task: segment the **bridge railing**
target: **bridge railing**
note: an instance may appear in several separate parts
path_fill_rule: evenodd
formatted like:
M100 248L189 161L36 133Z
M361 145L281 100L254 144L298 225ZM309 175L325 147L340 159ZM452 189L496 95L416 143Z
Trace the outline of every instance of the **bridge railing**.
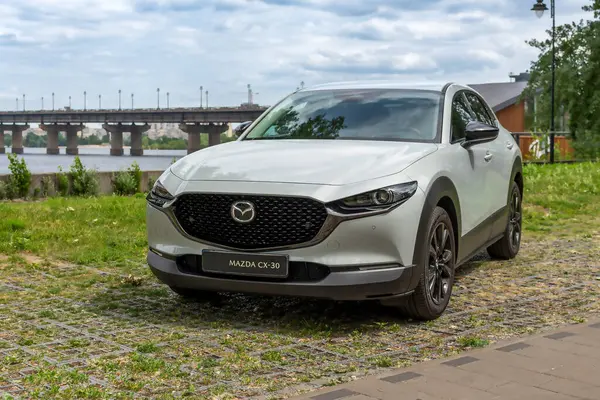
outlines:
M72 113L130 113L143 112L166 113L189 112L242 111L251 111L266 110L269 106L245 106L231 107L227 106L219 107L180 107L158 108L123 108L119 109L111 108L95 108L77 109L63 108L51 110L47 109L10 111L0 111L0 115L9 115L38 114L42 113L46 114L51 113L65 114Z

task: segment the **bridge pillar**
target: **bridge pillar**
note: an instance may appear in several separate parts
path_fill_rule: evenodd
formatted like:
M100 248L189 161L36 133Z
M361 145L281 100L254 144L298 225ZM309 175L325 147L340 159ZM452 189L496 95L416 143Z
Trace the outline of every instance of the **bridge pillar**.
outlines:
M78 132L83 130L84 127L83 124L77 125L73 125L67 124L65 127L66 137L67 141L66 152L67 155L78 155L78 135L77 137Z
M40 124L39 127L47 133L47 149L46 151L48 155L57 155L60 153L59 148L59 133L61 130L60 126L56 124L52 124L48 125L44 124Z
M3 124L0 123L0 154L5 154L5 134L4 132L6 128L5 128Z
M103 124L102 126L105 131L109 132L110 136L110 145L111 143L110 155L117 156L121 156L124 154L123 145L123 132L126 130L120 122L116 125Z
M131 134L131 142L130 155L135 156L142 156L143 152L142 141L143 133L150 129L150 124L141 125L137 126L139 125L131 124L128 129Z
M226 129L227 125L223 124L218 124L210 123L208 126L208 146L212 146L220 144L220 136Z
M13 124L10 128L12 132L12 153L17 154L23 154L23 137L22 132L30 128L28 124L20 125Z
M178 128L184 132L188 133L188 144L187 153L190 154L201 149L201 144L200 136L201 132L206 130L206 125L200 125L199 123L193 124L189 124L181 123Z

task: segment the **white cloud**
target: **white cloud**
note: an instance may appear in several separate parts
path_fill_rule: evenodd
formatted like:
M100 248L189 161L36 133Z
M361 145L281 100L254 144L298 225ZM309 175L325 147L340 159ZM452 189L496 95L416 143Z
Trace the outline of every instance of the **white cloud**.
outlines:
M150 106L156 103L156 87L171 94L171 105L197 105L201 85L210 92L210 104L235 105L246 101L246 84L250 83L259 94L255 100L264 104L272 104L304 81L308 85L337 80L393 78L415 81L462 81L470 83L508 80L508 73L526 70L537 53L524 43L526 39L543 37L550 26L550 18L537 19L530 10L534 1L510 0L422 0L418 2L405 0L38 0L1 0L0 9L0 109L14 109L14 96L24 93L31 99L48 98L53 91L57 93L57 103L63 104L72 95L74 107L82 106L84 89L94 98L101 94L103 107L117 106L117 90L122 89L125 103L134 92L136 106ZM586 17L580 10L587 0L565 0L556 5L559 24Z

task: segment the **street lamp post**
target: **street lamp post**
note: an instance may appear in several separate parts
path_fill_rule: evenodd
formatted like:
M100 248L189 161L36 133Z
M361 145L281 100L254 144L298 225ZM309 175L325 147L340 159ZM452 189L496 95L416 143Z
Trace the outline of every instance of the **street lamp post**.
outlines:
M121 89L118 90L119 100L119 110L121 110Z
M72 106L71 100L71 96L69 96L69 106L70 110Z
M157 110L161 109L160 108L160 88L157 88Z
M205 91L206 99L206 107L208 110L208 90Z
M200 86L200 108L202 108L203 104L203 86Z
M23 111L27 110L26 109L25 104L25 96L27 95L23 94Z
M101 104L101 94L98 95L99 101L99 110L102 109Z
M167 109L169 109L169 92L166 93L167 105Z
M19 99L17 96L16 101L16 111L19 111Z
M52 94L52 111L54 111L55 106L54 99L55 95L53 91Z
M132 93L131 96L131 107L133 111L134 108L134 93Z
M555 16L555 0L550 0L551 5L550 7L552 22L552 45L551 80L551 112L550 135L550 163L554 163L555 158L554 156L555 124L555 73L556 65L555 42L555 29L556 25ZM536 2L532 8L538 18L541 18L548 9L543 0L536 0Z
M41 110L44 110L44 98L42 95L41 100Z

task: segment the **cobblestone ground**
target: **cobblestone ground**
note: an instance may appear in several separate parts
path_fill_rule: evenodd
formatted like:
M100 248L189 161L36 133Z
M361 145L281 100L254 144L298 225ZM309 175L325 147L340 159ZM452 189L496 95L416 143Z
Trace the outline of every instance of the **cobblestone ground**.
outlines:
M526 334L568 323L580 323L600 312L600 239L597 235L590 238L541 242L531 240L524 242L519 258L508 262L489 261L482 256L460 270L450 307L442 318L428 323L415 323L401 318L394 310L369 303L340 303L307 300L224 295L220 304L205 304L183 301L163 286L142 266L136 276L120 276L118 272L52 262L27 256L0 259L0 392L9 398L171 398L179 397L230 399L255 398L280 398L349 380L386 369L446 356L474 347L486 346L497 339Z

